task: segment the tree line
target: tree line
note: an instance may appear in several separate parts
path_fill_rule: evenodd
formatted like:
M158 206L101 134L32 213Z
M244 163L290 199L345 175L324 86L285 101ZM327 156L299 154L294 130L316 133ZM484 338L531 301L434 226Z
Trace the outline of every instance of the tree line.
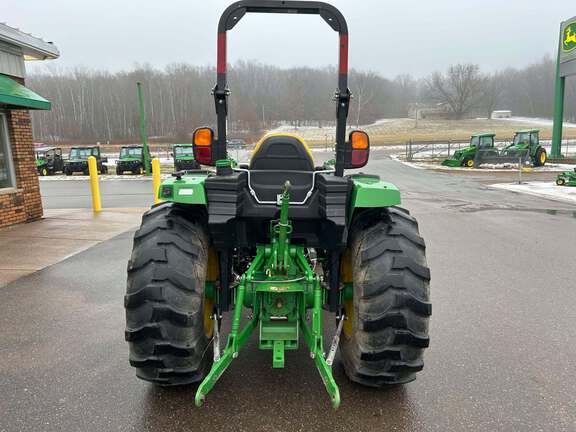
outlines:
M142 81L144 91L148 134L154 138L188 142L192 130L201 125L215 125L214 104L210 91L215 83L215 67L172 64L161 71L148 65L136 66L134 70L114 73L81 69L36 73L28 77L27 85L52 102L52 112L33 112L34 139L47 142L135 142L139 141L136 81ZM547 56L540 61L522 69L511 68L493 73L483 73L478 65L464 64L450 66L445 72L436 72L423 79L414 79L406 74L390 80L375 72L354 70L350 72L349 86L354 96L350 107L349 124L368 124L382 118L407 117L411 104L445 104L454 119L472 115L489 116L494 109L511 109L514 115L551 118L553 109L555 62ZM253 62L239 62L229 67L229 128L232 134L251 134L286 123L298 126L333 124L336 108L331 100L336 86L336 70L332 67L317 68L301 67L285 69ZM576 87L569 79L566 88L566 115L570 120L576 116Z

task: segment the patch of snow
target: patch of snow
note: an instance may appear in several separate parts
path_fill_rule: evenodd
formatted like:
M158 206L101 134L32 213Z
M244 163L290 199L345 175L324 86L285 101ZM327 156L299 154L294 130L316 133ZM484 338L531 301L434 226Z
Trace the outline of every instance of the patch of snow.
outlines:
M142 180L147 181L152 181L152 177L143 175L136 175L128 174L119 176L114 174L99 174L99 180L103 181L120 180L127 181ZM40 181L87 181L91 178L88 176L75 174L70 176L62 175L40 176L38 177ZM161 174L161 179L163 180L171 177L171 174Z
M492 120L499 121L507 121L527 123L534 125L546 126L551 127L553 124L553 120L544 118L534 118L515 116L507 118L495 118ZM563 122L563 126L569 128L576 128L576 123Z
M489 185L490 188L501 189L546 198L557 201L566 202L576 204L576 187L558 186L553 182L525 182L521 184L503 184L505 183Z

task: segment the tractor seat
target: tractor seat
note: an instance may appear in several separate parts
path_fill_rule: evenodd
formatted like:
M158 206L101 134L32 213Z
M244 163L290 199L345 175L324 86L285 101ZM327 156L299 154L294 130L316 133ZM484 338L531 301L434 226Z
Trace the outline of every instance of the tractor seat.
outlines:
M272 135L262 139L256 146L250 161L250 170L251 186L260 201L276 202L278 194L282 192L285 181L289 180L292 186L290 193L292 202L300 202L305 199L307 192L311 190L314 170L314 162L306 143L299 137L291 135Z

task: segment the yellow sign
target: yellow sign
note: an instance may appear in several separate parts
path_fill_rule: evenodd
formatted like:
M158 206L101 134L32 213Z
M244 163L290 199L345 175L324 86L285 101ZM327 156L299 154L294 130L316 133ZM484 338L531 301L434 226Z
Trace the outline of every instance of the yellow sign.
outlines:
M562 48L564 52L568 52L573 51L576 47L576 22L572 22L566 26L563 33Z

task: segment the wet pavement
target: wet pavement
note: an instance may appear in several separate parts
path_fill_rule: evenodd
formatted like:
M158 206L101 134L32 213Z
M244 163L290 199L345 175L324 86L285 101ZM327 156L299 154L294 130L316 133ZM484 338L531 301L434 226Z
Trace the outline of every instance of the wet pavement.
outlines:
M12 281L56 263L74 254L87 249L101 242L109 239L127 230L140 225L141 216L145 209L141 208L132 208L128 209L114 208L96 214L90 209L77 209L45 210L43 218L30 223L11 226L0 230L0 288Z
M193 402L195 388L159 389L137 379L127 361L127 346L123 339L124 321L123 302L126 264L131 248L131 233L125 233L0 289L0 431L321 431L576 431L576 263L572 251L576 241L576 208L569 205L485 187L470 179L413 169L388 160L376 160L366 169L398 184L403 192L405 206L417 216L427 244L432 277L431 347L426 351L425 368L414 383L380 391L351 384L344 375L337 356L334 375L341 389L342 406L333 412L315 367L304 349L287 354L285 370L272 370L270 352L257 351L255 338L239 355L200 409ZM141 205L148 185L134 180L130 205ZM63 192L44 187L61 182L43 182L46 204L58 205L53 194ZM332 320L327 319L327 337L333 329Z

